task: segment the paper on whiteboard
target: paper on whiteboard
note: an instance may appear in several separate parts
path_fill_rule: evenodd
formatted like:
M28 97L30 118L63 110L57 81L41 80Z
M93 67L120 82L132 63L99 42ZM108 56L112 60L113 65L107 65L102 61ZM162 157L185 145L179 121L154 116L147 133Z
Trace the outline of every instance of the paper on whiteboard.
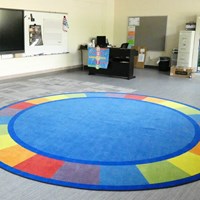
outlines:
M38 46L43 45L42 34L41 25L39 25L33 24L35 25L30 25L29 28L29 45L32 46Z
M62 43L62 36L61 31L62 29L60 20L58 19L45 18L43 24L44 22L44 41L45 45L61 45Z

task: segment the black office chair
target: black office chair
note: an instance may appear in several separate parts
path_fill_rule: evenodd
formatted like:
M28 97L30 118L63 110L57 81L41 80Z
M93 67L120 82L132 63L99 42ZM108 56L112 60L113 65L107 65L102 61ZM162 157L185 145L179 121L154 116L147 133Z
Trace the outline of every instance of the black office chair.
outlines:
M122 43L120 48L128 48L128 44L130 43Z

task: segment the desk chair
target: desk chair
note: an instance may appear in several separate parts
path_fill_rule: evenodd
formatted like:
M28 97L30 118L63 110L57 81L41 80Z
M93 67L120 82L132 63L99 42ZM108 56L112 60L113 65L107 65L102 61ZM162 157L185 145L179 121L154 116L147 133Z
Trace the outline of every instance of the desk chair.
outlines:
M122 43L120 48L128 48L128 43Z

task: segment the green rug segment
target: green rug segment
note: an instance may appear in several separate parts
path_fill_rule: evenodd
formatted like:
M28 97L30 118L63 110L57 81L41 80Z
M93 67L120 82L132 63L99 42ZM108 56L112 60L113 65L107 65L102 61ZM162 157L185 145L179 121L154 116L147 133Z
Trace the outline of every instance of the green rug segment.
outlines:
M0 125L0 135L3 135L8 134L7 125Z
M172 181L189 177L189 175L175 166L170 163L166 161L161 161L163 162L158 162L149 164L139 165L137 166L143 175L148 181L150 184L167 182L168 181ZM163 173L164 172L166 173Z

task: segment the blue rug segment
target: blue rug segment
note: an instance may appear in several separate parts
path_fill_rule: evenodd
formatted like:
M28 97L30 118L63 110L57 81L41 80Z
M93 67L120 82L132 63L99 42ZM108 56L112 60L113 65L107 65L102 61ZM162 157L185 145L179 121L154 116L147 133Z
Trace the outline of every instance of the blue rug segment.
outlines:
M184 115L177 111L160 105L142 101L133 100L122 98L97 97L93 96L86 98L78 98L53 101L29 108L15 116L9 125L12 137L20 144L33 151L50 157L68 161L83 163L111 165L122 165L144 163L165 159L185 152L197 143L197 139L196 128L193 122Z
M136 166L131 166L127 165L122 168L116 166L102 167L101 169L100 180L101 180L100 184L117 186L124 185L133 185L131 186L138 185L147 185L148 183L147 181L141 173Z
M7 116L1 117L0 115L0 124L5 124L9 122L11 118L12 117Z

